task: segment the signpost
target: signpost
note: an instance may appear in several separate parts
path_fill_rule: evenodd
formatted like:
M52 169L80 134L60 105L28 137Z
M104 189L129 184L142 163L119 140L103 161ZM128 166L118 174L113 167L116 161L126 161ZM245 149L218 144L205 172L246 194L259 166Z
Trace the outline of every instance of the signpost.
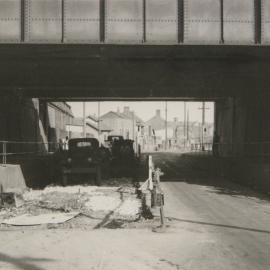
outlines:
M165 232L166 224L165 226L164 205L164 194L160 186L160 176L164 175L162 171L158 168L155 169L151 154L150 156L149 154L148 161L148 179L143 183L139 189L146 194L145 198L146 202L145 204L150 207L159 207L160 209L160 225L153 229L154 232ZM151 203L148 203L147 196L147 194L152 196L151 197Z

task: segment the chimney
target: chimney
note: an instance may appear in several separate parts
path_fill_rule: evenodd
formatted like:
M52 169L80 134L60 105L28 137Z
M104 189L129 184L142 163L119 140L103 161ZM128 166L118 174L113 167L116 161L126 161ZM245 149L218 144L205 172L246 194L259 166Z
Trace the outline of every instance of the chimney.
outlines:
M130 107L126 106L124 108L124 112L123 110L124 114L129 114L130 110L129 112L129 108Z
M161 113L160 109L157 109L156 112L156 116L160 117Z

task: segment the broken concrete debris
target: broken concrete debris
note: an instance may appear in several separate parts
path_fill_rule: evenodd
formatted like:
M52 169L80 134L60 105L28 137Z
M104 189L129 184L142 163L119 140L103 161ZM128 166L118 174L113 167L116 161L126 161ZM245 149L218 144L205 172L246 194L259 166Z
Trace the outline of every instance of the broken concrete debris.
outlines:
M80 214L96 220L98 228L102 227L109 223L113 220L117 220L118 223L124 222L135 221L140 217L141 211L141 200L137 198L136 192L135 188L129 187L107 187L85 186L76 186L62 187L57 186L53 187L48 187L43 190L28 190L21 195L21 200L21 204L15 195L11 195L10 200L9 207L5 207L5 211L0 211L0 224L21 226L47 224L59 224L75 218Z

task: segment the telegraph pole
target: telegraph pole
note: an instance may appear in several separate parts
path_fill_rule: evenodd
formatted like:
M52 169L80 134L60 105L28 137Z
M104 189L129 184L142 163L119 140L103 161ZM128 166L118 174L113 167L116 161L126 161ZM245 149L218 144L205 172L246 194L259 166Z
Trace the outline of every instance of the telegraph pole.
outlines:
M205 106L205 102L202 102L202 108L198 108L202 110L202 116L201 131L201 139L202 147L202 151L204 151L204 135L205 119L205 111L210 108L206 108Z
M98 136L99 146L101 146L100 137L100 101L98 101Z
M202 105L202 149L204 152L204 133L205 119L205 102L203 102Z
M186 103L184 100L184 130L183 128L184 132L184 149L186 146Z
M187 141L189 141L189 108L187 111Z
M167 101L165 101L165 150L167 150L167 142L168 138L167 127L168 129L167 124Z
M85 139L86 135L86 105L84 101L83 103L83 136Z
M133 139L135 142L135 129L134 124L135 126L135 115L133 110L132 113L132 127Z

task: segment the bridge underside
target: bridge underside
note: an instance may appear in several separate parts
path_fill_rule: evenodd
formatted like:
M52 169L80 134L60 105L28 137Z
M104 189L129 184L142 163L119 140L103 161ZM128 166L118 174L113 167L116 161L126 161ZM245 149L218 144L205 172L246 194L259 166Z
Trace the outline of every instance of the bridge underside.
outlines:
M232 172L232 177L237 177L258 183L264 189L269 189L269 162L262 168L269 156L270 150L270 127L268 119L270 115L269 103L270 99L269 89L270 81L270 47L258 46L195 46L105 45L5 45L1 44L0 49L0 92L2 96L0 100L0 117L1 123L0 138L7 140L24 141L44 140L44 134L39 113L39 100L30 98L39 98L53 100L118 100L122 99L133 100L161 100L168 99L212 100L216 101L215 111L216 125L215 129L219 133L222 146L220 150L220 156L229 158L230 167L227 172ZM248 173L243 177L243 171Z
M204 46L198 45L190 46L112 45L37 45L30 44L10 45L1 44L0 49L0 92L5 95L10 92L18 92L28 97L34 97L52 99L145 99L181 99L185 98L194 99L206 99L213 100L219 98L262 94L267 95L270 83L269 69L270 65L270 48L262 46Z

